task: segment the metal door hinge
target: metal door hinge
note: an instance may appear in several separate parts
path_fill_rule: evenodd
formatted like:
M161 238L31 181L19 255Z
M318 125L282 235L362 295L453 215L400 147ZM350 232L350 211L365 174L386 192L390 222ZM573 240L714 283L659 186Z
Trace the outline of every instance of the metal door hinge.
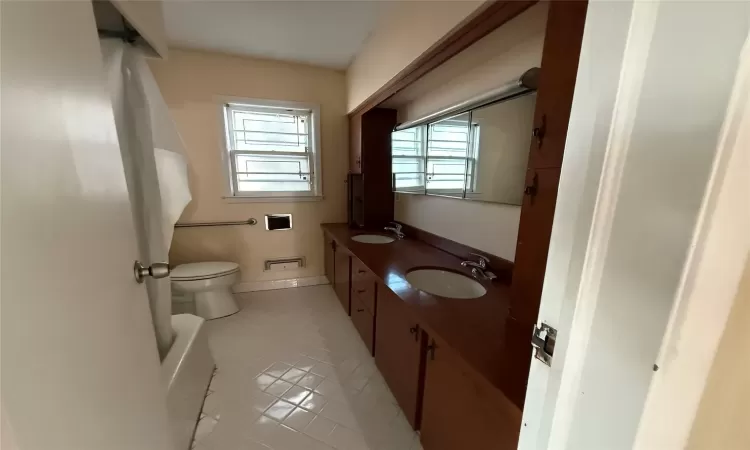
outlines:
M534 348L534 357L551 367L551 364L556 340L557 330L544 323L540 325L535 325L531 343Z

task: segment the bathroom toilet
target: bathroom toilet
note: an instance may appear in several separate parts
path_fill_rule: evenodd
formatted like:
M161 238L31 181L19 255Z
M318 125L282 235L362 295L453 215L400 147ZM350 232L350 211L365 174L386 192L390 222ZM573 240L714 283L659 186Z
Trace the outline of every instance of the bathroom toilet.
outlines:
M231 287L237 280L239 273L239 265L231 262L199 262L179 265L171 270L171 285L176 292L190 295L194 298L196 314L207 320L223 317L236 313L239 309L231 292Z

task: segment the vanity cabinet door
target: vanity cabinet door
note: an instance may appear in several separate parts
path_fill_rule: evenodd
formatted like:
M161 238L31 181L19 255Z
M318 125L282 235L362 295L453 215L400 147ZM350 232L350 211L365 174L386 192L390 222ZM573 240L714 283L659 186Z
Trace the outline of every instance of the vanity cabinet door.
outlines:
M502 450L515 450L517 446L521 422L521 411L497 389L470 373L464 362L452 351L444 347L436 346L432 340L426 348L426 360L421 427L421 441L425 450L485 449Z
M334 250L334 289L338 298L347 314L350 314L350 293L351 259L349 254L339 247Z
M331 284L335 286L335 241L324 234L324 259L325 275Z
M375 361L377 366L395 397L409 422L414 429L419 429L421 367L423 367L424 354L421 350L423 340L416 321L411 318L406 304L384 285L378 283L378 308L376 320L375 345Z
M357 296L351 296L351 319L371 355L373 354L374 344L374 317Z

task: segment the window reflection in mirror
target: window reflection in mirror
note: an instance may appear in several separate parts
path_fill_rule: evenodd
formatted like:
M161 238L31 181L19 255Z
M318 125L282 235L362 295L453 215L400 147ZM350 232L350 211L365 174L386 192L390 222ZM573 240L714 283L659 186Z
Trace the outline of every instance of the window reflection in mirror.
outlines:
M392 132L392 159L393 191L400 192L425 193L425 159L426 137L426 127L419 126L403 130Z
M470 113L465 113L460 115L448 118L428 125L427 138L426 183L427 194L431 194L463 198L467 175L467 165L472 166L472 172L474 163L473 156L474 151L470 148L473 141L472 137L473 131L470 125Z
M471 126L475 140L474 153L469 160L466 182L466 199L515 205L522 205L525 175L531 141L536 95L532 94L473 110L471 114Z

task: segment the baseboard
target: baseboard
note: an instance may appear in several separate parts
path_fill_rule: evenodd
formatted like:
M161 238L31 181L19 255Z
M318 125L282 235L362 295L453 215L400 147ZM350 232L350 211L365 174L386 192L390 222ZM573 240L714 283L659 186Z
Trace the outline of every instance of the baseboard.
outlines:
M326 276L315 276L313 277L307 277L277 280L271 280L248 282L235 284L232 288L233 293L240 293L247 292L271 290L319 285L330 284L330 283Z

